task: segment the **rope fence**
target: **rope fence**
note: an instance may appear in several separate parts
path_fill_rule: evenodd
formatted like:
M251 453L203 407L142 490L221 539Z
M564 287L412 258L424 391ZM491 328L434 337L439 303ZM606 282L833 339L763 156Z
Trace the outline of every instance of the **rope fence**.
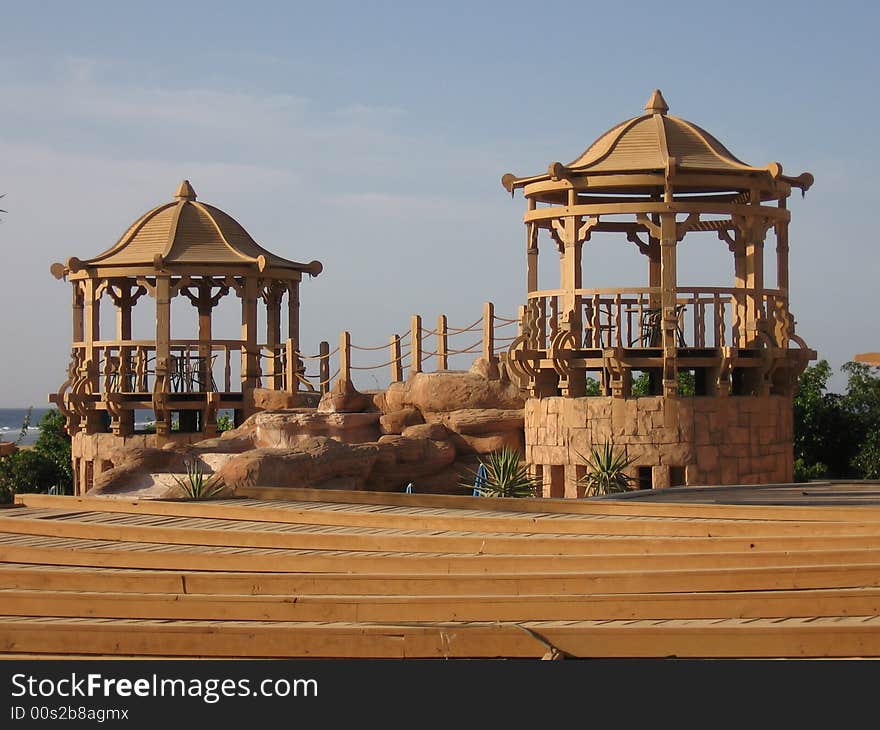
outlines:
M423 328L421 315L412 315L410 329L402 335L391 335L386 345L369 346L352 344L349 331L342 331L337 346L331 350L328 342L320 341L317 355L307 355L298 350L293 339L281 345L260 347L255 379L258 386L291 392L302 390L325 393L339 380L350 382L352 371L365 372L389 369L391 382L403 382L405 369L412 373L422 372L425 364L434 359L438 371L449 370L449 357L481 353L486 360L497 362L498 356L516 336L496 337L495 330L515 324L520 320L496 317L493 303L488 302L483 305L482 316L470 325L461 328L448 326L446 315L439 315L435 329ZM352 351L365 352L387 352L388 356L382 363L353 365ZM481 337L465 347L452 347L451 340L459 335L481 331ZM306 373L306 362L318 364L318 373ZM426 340L436 341L436 349L425 348ZM266 369L262 368L262 360L266 360ZM331 359L334 363L331 375Z

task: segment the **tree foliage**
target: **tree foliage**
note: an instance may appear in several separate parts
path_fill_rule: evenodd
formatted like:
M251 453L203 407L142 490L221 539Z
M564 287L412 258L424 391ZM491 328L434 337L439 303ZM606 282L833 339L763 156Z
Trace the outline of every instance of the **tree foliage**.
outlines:
M45 414L39 423L40 434L32 449L25 448L0 459L0 502L10 502L16 492L35 492L44 493L55 487L61 493L70 493L73 481L71 459L70 438L64 431L65 417L54 408Z
M880 478L880 371L876 367L854 362L846 363L841 369L849 376L844 394L828 393L828 381L833 371L825 359L806 369L799 379L799 387L794 399L794 450L796 479L803 480L814 478Z

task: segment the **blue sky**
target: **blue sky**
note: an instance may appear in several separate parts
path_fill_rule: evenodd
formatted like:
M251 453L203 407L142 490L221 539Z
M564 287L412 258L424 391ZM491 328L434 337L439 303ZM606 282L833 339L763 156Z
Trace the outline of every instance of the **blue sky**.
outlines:
M201 199L229 211L264 246L293 259L323 261L325 273L302 286L304 347L349 328L356 343L374 345L407 328L410 314L421 313L429 323L443 311L454 325L470 324L487 298L510 317L524 295L523 202L504 193L500 175L542 172L550 161L575 159L601 132L641 110L652 89L661 87L673 113L707 128L742 159L756 166L779 160L787 173L814 172L816 183L805 199L791 200L791 299L800 334L836 367L858 352L880 349L874 292L880 280L880 254L875 239L873 174L878 164L875 34L880 13L872 3L840 2L816 8L804 3L424 3L82 3L0 3L0 186L2 214L0 245L16 266L0 267L0 341L10 342L0 366L0 406L41 405L64 378L70 343L69 288L48 275L50 263L105 250L143 211L169 199L181 179L190 178ZM704 236L680 254L683 284L727 285L732 275L724 244ZM608 246L585 273L585 287L643 283L644 263L631 252Z

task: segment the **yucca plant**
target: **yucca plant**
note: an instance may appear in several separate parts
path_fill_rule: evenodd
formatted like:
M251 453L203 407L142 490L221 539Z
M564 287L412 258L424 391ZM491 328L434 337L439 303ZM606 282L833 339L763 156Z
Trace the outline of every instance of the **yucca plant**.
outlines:
M200 461L196 460L187 460L185 464L186 470L186 477L182 478L175 475L171 475L185 498L195 500L203 500L218 496L225 488L224 483L218 478L206 472Z
M460 483L466 487L474 487L474 495L493 497L535 497L541 487L541 481L529 473L528 466L522 463L519 452L515 449L505 446L499 451L494 451L488 454L485 460L480 462L480 468L472 473L474 481Z
M634 489L633 483L634 479L625 473L626 469L634 463L635 457L629 457L625 451L618 451L606 440L603 446L594 447L588 458L577 452L578 457L586 463L587 473L578 480L578 484L584 487L584 496L595 496L625 492Z

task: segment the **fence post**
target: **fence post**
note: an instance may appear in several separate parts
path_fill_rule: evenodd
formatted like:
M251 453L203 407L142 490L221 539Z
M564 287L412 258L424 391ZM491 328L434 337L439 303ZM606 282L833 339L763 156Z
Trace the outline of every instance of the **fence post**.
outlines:
M448 328L446 315L441 314L438 318L437 328L438 348L438 361L437 370L448 370Z
M298 390L299 381L297 375L297 353L294 346L294 341L291 339L287 339L285 345L285 374L286 392L295 394Z
M483 357L488 363L492 363L495 359L494 348L494 306L492 302L485 302L483 309Z
M395 334L390 337L391 382L403 382L403 369L401 353L401 338Z
M349 331L343 331L340 336L339 349L339 378L344 382L351 383L351 337Z
M410 373L420 373L422 370L422 342L421 338L422 322L420 315L413 315L411 319L411 358Z
M320 390L322 394L329 392L330 367L329 354L330 350L328 342L324 341L319 343L319 380Z

